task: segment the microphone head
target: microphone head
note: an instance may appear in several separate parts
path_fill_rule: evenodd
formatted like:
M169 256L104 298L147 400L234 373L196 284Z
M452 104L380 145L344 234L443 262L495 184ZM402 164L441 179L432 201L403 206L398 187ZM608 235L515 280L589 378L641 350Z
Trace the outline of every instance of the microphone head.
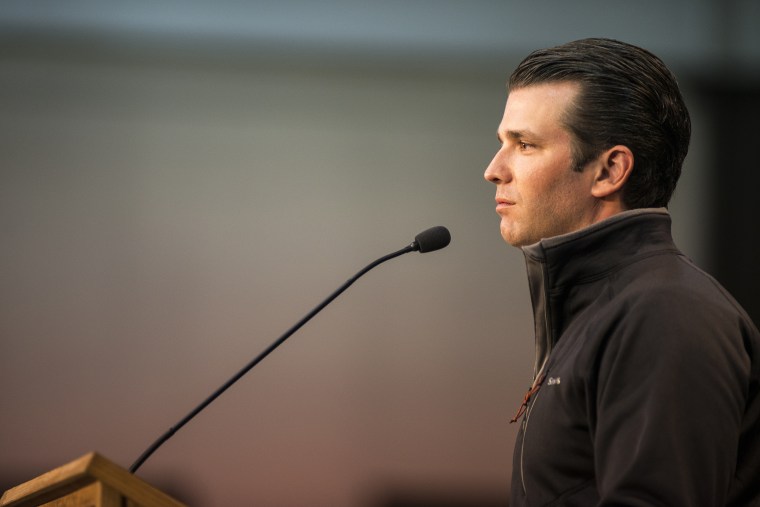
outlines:
M412 244L412 248L416 251L423 253L429 252L441 249L449 245L451 238L450 232L446 227L440 226L435 226L419 233Z

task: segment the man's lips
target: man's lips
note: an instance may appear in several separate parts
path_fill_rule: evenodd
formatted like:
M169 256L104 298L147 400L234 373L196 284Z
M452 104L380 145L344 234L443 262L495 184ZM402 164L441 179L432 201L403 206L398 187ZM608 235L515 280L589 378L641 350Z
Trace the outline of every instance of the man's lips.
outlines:
M496 197L496 208L497 212L502 209L506 209L514 205L516 203L515 202L506 198L498 197Z

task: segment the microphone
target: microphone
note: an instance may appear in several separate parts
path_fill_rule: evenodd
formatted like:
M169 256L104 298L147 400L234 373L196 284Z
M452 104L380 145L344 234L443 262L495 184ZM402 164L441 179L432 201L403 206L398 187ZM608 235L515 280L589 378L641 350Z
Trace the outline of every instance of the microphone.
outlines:
M451 238L450 233L446 227L440 226L435 226L424 231L418 234L411 246L421 253L425 253L441 249L447 246L450 242Z
M414 251L425 253L445 248L450 243L451 237L448 229L442 226L435 226L419 233L411 244L397 251L384 256L372 262L348 280L269 346L177 423L163 434L147 449L140 456L129 468L129 472L134 474L139 468L153 453L179 430L260 362L312 318L316 315L357 280L373 268L386 261L407 253Z

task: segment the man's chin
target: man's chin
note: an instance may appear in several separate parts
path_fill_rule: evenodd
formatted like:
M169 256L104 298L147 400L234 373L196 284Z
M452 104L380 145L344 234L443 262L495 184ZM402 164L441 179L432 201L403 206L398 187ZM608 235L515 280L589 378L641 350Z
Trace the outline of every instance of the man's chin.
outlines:
M522 238L511 229L507 229L501 228L501 235L504 241L509 245L515 247L520 247L526 244L523 237Z

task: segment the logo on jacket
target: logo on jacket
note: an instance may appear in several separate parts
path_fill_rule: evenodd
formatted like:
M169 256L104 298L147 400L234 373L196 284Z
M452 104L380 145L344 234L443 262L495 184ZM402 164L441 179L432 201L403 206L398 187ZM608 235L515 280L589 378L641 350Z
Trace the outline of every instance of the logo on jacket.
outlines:
M547 380L547 385L551 386L552 385L557 385L561 383L561 378L559 377L549 377Z

